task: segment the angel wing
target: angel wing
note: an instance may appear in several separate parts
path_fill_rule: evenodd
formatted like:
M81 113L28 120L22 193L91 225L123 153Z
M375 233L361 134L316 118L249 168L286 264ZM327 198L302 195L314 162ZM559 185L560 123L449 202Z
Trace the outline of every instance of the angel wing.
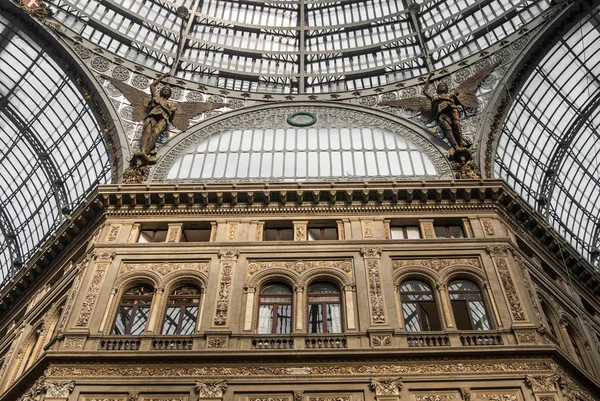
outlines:
M421 112L421 120L427 124L431 123L435 118L435 113L432 107L432 103L428 98L424 97L413 97L409 98L389 101L381 102L380 105L384 105L396 107L400 107L408 109L415 111Z
M462 105L471 108L476 109L478 106L477 98L475 94L478 88L484 80L498 65L498 63L495 63L490 66L486 68L480 70L472 76L467 79L456 88L456 92Z
M105 79L115 86L127 99L131 104L133 108L132 115L132 121L140 121L146 117L149 111L146 106L151 99L150 95L123 82L114 78L104 75L100 75Z
M171 123L177 128L182 131L186 131L188 127L189 121L190 119L199 114L212 110L227 106L227 103L199 102L177 102L179 103L174 103L177 108L176 114Z

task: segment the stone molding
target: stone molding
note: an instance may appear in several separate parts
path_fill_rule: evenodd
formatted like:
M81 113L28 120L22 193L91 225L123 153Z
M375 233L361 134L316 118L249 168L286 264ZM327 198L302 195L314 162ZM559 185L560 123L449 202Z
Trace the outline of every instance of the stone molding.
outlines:
M423 267L431 269L437 272L452 266L470 266L478 269L482 269L482 265L480 259L476 257L470 258L444 258L442 259L438 258L416 259L392 259L392 266L394 270L409 267Z
M353 264L352 259L343 259L339 260L307 260L285 261L256 261L250 260L248 263L248 278L259 272L267 269L280 268L293 271L299 274L302 274L309 270L319 268L333 268L345 272L349 277L353 277Z

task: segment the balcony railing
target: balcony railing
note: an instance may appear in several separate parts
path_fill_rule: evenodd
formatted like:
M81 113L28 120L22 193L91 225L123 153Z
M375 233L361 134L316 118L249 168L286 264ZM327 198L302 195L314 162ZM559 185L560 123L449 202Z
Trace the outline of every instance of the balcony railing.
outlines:
M347 348L347 342L346 338L342 336L338 336L330 337L321 336L319 337L309 337L305 339L305 346L307 349L324 348Z
M448 335L419 335L417 336L407 336L407 342L409 347L427 347L446 346L450 346L450 341Z
M285 337L287 338L254 338L252 341L252 349L294 349L294 339Z
M464 335L460 335L460 341L463 346L481 346L498 345L502 345L503 341L501 335L494 333L488 334L480 334Z
M152 350L191 350L193 346L193 339L185 338L187 339L182 339L170 338L167 337L163 338L156 338L152 340Z
M107 350L130 351L140 350L141 340L138 338L105 338L100 340L99 347L100 350Z

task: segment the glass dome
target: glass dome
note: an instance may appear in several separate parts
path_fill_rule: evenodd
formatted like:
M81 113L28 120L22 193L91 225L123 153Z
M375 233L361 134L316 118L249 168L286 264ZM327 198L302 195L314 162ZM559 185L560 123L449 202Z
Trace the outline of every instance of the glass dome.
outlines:
M248 92L300 93L326 93L352 91L392 84L437 70L479 54L532 22L551 6L549 1L489 0L434 0L401 2L392 0L348 1L283 0L275 1L253 0L241 2L234 0L175 1L165 0L48 0L55 12L53 17L65 27L118 57L154 71L169 72L178 78L226 89ZM183 19L176 13L180 6L188 7L189 15Z
M501 132L494 167L495 176L504 178L514 188L553 225L555 229L585 256L592 260L600 246L600 83L600 32L598 28L599 11L597 10L578 22L547 54L528 79L514 102Z
M60 65L25 32L8 19L0 14L0 159L0 185L3 189L0 194L0 284L4 284L36 250L38 245L56 229L96 184L109 182L111 175L111 167L104 138L96 119L75 83L71 81Z

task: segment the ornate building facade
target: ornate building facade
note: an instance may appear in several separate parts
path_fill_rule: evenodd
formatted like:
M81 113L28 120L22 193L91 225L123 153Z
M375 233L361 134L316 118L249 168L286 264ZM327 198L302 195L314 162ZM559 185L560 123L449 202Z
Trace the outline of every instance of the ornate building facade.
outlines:
M587 160L588 146L577 142L593 122L595 92L577 109L589 118L561 128L559 122L510 120L525 107L529 75L543 74L540 44L556 34L566 39L547 46L567 46L599 16L595 2L531 2L494 7L503 2L459 3L460 12L442 2L406 3L401 11L397 2L379 2L383 15L364 5L304 1L260 2L195 2L190 15L181 2L70 1L1 3L0 7L2 74L0 121L9 139L2 139L7 199L0 198L2 284L0 295L0 401L600 401L600 276L597 270L597 182L591 169L563 178L576 155ZM126 85L148 93L151 80L173 64L175 72L170 93L181 111L191 101L228 105L193 117L187 132L164 131L153 155L137 153L145 122L135 121L135 103L123 91ZM433 69L446 86L479 100L479 109L460 108L461 133L472 148L453 149L436 121L423 124L413 112L383 103L423 94L424 73ZM488 46L464 33L465 47L455 56L455 39L441 45L438 31L446 12L466 23L478 18L499 39ZM230 61L216 73L188 66L197 45L206 53L205 65L212 65L210 39L221 45L217 53ZM379 76L369 69L410 47L413 39L422 47L423 63L411 57ZM354 40L355 49L337 53L322 38L342 32L356 38L362 30L371 32L371 42ZM522 144L524 132L541 137L549 130L557 151L546 159L539 145ZM327 13L359 19L322 30L314 27ZM296 13L303 16L295 29L267 29ZM156 8L189 20L167 28ZM263 56L264 35L280 36L278 48ZM266 17L230 25L232 11ZM142 45L159 33L165 38L160 51ZM209 32L240 32L231 43ZM487 71L468 93L457 90L475 80L479 71ZM357 62L362 73L333 73ZM538 188L528 181L539 169L545 171ZM293 38L299 39L300 60L291 55ZM403 23L414 29L398 40ZM205 43L193 42L201 26ZM141 30L133 37L123 26ZM179 36L180 47L166 48ZM117 40L128 37L126 49ZM29 148L26 158L16 151Z

